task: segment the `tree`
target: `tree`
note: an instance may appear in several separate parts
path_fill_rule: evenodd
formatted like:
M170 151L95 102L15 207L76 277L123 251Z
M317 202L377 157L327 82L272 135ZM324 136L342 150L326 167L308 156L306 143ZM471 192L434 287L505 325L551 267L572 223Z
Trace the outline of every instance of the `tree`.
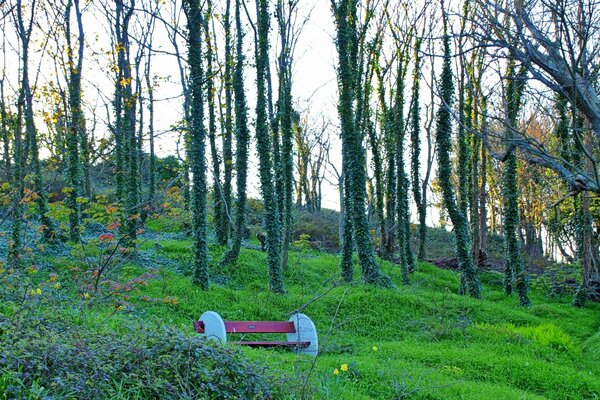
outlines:
M268 34L269 30L269 16L267 0L256 0L257 24L256 63L257 80L256 131L257 147L259 156L261 189L265 210L264 217L267 239L267 252L270 290L281 294L284 290L281 270L280 243L280 221L273 169L272 155L273 151L271 137L269 130L266 93L267 89L267 77L269 66L268 50L269 46Z
M344 195L344 202L347 218L345 224L342 248L342 274L347 280L350 275L352 246L350 240L354 239L362 271L362 277L365 282L387 286L391 285L390 279L380 271L376 263L365 212L366 188L365 154L362 144L363 132L356 126L357 122L362 122L361 116L362 110L359 102L355 110L354 101L362 102L361 88L358 84L360 75L358 60L359 45L357 28L357 3L353 0L332 1L332 7L337 30L336 43L338 54L338 76L339 96L338 111L340 116L342 145L343 173L345 178ZM352 235L347 232L351 225Z
M224 126L222 143L223 153L224 174L223 185L223 198L226 217L223 222L224 224L223 232L227 242L232 232L230 213L232 209L232 184L233 166L234 168L232 149L233 125L233 92L232 69L234 65L231 42L231 0L226 0L226 6L223 18L225 42L224 47L224 53L225 64L223 77L225 93L225 115L223 121Z
M25 132L25 145L21 156L25 161L29 159L33 175L33 186L35 193L34 197L38 211L38 215L41 225L41 230L44 240L52 243L55 239L55 231L54 224L48 215L47 197L41 167L39 151L39 140L34 118L33 101L33 95L29 75L29 54L32 31L35 23L35 13L37 5L36 0L29 5L30 9L29 21L25 21L23 13L25 8L21 0L17 0L14 8L16 28L21 47L21 69L19 95L19 105L21 109L19 118L23 118ZM22 170L20 178L24 178ZM21 129L20 122L17 129Z
M206 71L206 97L208 105L208 134L210 145L213 174L213 203L214 223L217 242L221 245L227 244L227 226L225 208L221 180L221 172L219 156L216 141L216 133L217 129L216 125L215 96L216 91L214 82L216 74L213 69L213 65L214 51L209 24L212 18L212 1L207 1L207 9L203 24L206 46L206 58L207 62Z
M472 34L477 44L483 45L495 54L502 54L502 50L524 66L531 77L552 92L564 96L572 106L586 118L597 140L600 139L600 98L595 84L600 50L598 15L598 8L592 0L574 2L564 1L535 0L528 2L516 1L507 3L491 0L479 0L472 20L477 29ZM597 165L591 172L580 165L574 165L551 151L542 143L530 136L516 132L510 146L519 148L523 159L543 166L556 172L566 183L569 190L573 192L589 191L600 193L600 176L597 172ZM492 140L497 134L489 131L481 134L485 140ZM596 165L595 160L583 152L583 156L590 159L591 165Z
M518 293L520 305L525 306L531 305L528 295L527 279L522 256L522 251L516 232L519 225L519 212L518 201L519 193L517 183L517 158L516 153L513 149L508 155L505 162L504 183L504 199L505 203L504 230L506 245L505 268L505 290L507 294L511 294L513 287L513 279ZM514 125L516 124L517 116L522 104L524 67L516 74L514 62L509 61L507 75L508 82L506 86L507 132L507 141L510 142Z
M410 215L408 198L409 194L409 182L405 172L404 151L405 130L404 111L405 100L404 95L405 82L408 60L407 52L399 49L394 110L394 131L396 139L396 190L397 213L396 222L396 238L398 243L399 258L404 284L410 283L409 273L414 267L414 260L411 246Z
M207 226L207 205L206 194L207 190L205 156L205 143L206 133L204 125L204 96L205 92L203 86L204 74L202 66L202 17L200 7L200 0L185 0L183 5L187 20L188 32L187 36L188 52L190 107L189 133L190 141L190 152L189 157L192 175L191 203L192 207L192 229L194 240L194 260L195 264L193 282L204 289L208 289L209 281Z
M78 199L83 193L83 188L80 153L81 143L81 138L86 135L85 130L85 120L82 108L82 99L81 76L83 68L84 51L85 47L82 17L79 0L68 0L65 12L65 36L67 44L68 69L69 73L68 88L70 119L68 126L67 146L68 152L67 180L69 189L66 202L71 211L69 217L69 230L71 240L75 241L79 240L80 210ZM71 16L73 12L73 5L77 23L77 56L75 60L75 50L71 38Z
M245 58L243 52L243 32L241 20L241 7L240 0L235 0L236 46L236 56L233 79L233 88L235 103L235 114L236 164L237 178L236 182L237 190L236 209L234 231L231 247L223 256L221 263L225 265L235 263L239 255L242 240L244 236L246 215L246 204L247 196L246 189L247 185L248 149L250 139L250 135L248 126L247 105L244 86L244 66Z
M443 42L444 48L444 56L440 87L441 104L437 112L437 125L436 129L438 173L444 201L444 205L447 210L453 225L456 239L457 253L458 260L461 271L461 291L477 298L481 298L481 286L477 270L474 265L471 249L471 242L467 217L457 205L452 185L450 156L452 127L451 120L451 110L454 87L451 64L450 37L447 32L447 19L444 9L443 14L444 36Z
M278 25L281 47L278 62L279 84L277 110L281 140L281 155L280 159L281 189L277 192L280 199L280 209L283 234L282 241L282 264L284 271L287 267L289 247L294 236L293 219L293 191L294 187L293 164L293 116L294 112L292 102L292 65L295 45L297 40L298 32L293 22L297 13L298 0L286 1L278 0L275 13Z
M411 120L411 159L412 181L412 188L414 200L417 208L419 219L419 242L417 256L418 260L423 260L425 255L426 229L426 216L427 208L421 188L420 171L420 150L421 146L420 135L420 116L421 112L420 103L420 73L421 63L420 50L422 39L416 36L414 48L414 62L412 80L413 81L411 107L409 112Z

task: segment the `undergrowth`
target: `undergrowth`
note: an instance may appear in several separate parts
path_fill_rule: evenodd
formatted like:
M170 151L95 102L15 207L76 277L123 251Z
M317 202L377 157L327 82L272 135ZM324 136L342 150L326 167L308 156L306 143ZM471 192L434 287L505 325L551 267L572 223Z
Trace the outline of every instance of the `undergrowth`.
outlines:
M537 288L531 291L533 306L521 309L515 298L503 294L500 273L483 272L484 293L481 301L458 295L459 282L457 273L419 262L410 286L403 286L399 267L380 260L383 271L391 276L397 287L390 289L372 287L357 280L347 285L339 281L339 260L336 255L319 252L298 244L291 253L285 277L286 295L269 293L265 254L252 248L244 248L236 265L222 268L218 262L225 248L211 245L211 288L204 292L191 283L192 266L191 243L177 233L149 232L136 253L122 262L103 290L94 291L85 283L87 267L97 265L100 245L87 251L91 261L73 257L71 251L43 250L31 259L36 268L22 273L0 270L0 398L105 398L122 399L171 398L440 399L595 399L600 396L600 306L593 303L582 309L571 307L569 296L549 296ZM314 359L288 351L214 346L197 338L191 322L206 310L216 311L226 320L286 320L297 310L313 318L319 334L320 354Z

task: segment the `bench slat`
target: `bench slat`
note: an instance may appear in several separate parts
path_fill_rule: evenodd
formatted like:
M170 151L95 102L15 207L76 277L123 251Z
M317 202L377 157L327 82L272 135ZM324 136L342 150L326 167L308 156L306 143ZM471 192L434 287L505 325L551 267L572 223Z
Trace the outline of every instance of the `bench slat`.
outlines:
M295 327L293 322L269 321L224 321L225 327L227 333L296 333ZM197 333L205 333L203 321L194 321L194 327Z
M280 342L258 341L239 341L237 342L228 342L230 343L239 345L243 345L251 347L284 347L305 348L310 345L310 342L297 341L291 342Z

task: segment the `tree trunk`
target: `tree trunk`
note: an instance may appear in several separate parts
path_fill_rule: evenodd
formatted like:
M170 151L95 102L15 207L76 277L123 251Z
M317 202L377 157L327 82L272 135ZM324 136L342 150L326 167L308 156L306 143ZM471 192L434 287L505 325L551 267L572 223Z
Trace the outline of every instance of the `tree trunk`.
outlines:
M204 73L202 67L202 19L200 7L200 0L185 0L183 4L187 18L188 32L188 54L190 102L190 119L189 123L190 151L189 157L191 170L193 177L193 183L191 195L192 215L192 229L194 240L194 260L195 264L193 282L204 290L209 288L209 271L207 229L207 202L206 197L207 187L205 153L205 144L206 132L204 126L204 96L205 92L203 87Z

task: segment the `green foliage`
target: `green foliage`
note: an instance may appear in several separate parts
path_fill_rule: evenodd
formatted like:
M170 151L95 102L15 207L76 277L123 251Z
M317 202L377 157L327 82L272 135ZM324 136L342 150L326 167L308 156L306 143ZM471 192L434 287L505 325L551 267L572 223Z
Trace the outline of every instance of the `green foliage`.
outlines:
M0 397L36 399L47 398L76 398L95 399L118 398L163 399L202 398L266 398L271 391L270 385L256 367L241 359L239 353L231 349L222 349L197 337L190 338L170 329L150 331L132 327L128 333L94 332L83 327L34 318L14 318L0 321L0 345L4 349L0 368Z
M598 354L598 304L575 310L565 298L550 299L534 288L531 294L536 306L515 309L514 301L503 293L500 273L482 274L486 289L483 301L457 295L460 274L419 262L409 287L385 289L369 285L345 284L329 289L339 277L339 257L308 250L290 252L289 268L284 274L288 294L282 296L268 291L266 254L243 248L236 266L224 268L216 263L211 265L212 286L207 292L192 284L193 241L166 239L173 235L156 232L134 259L122 267L117 280L124 283L146 271L149 266L161 267L155 278L126 292L106 303L98 296L83 297L73 273L84 268L74 255L37 258L38 271L17 275L0 268L0 348L9 355L10 363L0 362L0 373L11 385L10 397L27 398L29 386L47 397L117 398L201 397L199 389L215 397L249 398L267 389L273 398L335 398L350 399L390 398L445 399L516 398L585 399L600 395ZM215 348L185 336L194 335L191 320L207 310L215 310L228 320L285 320L290 311L308 303L303 311L315 321L319 333L320 354L316 361L287 351L243 349L243 355L253 362L242 361L234 346ZM398 285L402 280L401 271L390 262L380 261L381 268ZM210 259L218 260L224 248L210 245ZM198 377L193 387L184 377L189 373ZM27 375L18 360L27 360ZM88 259L100 255L89 251ZM283 335L272 338L284 340Z
M312 246L321 250L331 252L338 252L340 243L339 232L339 222L340 214L332 210L323 209L319 212L310 212L303 210L297 210L294 216L295 228L294 238L298 238L304 234L309 235Z
M455 294L459 286L459 274L420 262L413 276L413 284L405 289L384 289L371 286L343 285L335 288L303 311L315 321L319 332L321 353L313 368L311 361L285 351L246 350L245 354L252 359L267 363L274 374L283 376L288 382L289 398L298 398L302 389L308 398L327 399L333 394L344 399L394 398L415 390L414 398L455 398L478 399L483 395L493 398L552 398L591 398L600 391L597 381L600 370L582 349L582 344L596 333L598 308L575 310L562 299L549 301L537 291L531 293L537 305L524 309L515 309L513 300L503 293L499 274L489 273L482 276L486 284L485 298L480 301ZM178 297L178 304L150 303L143 305L147 318L161 324L165 321L190 329L189 314L197 315L206 310L216 310L226 319L275 320L284 318L287 313L328 289L330 282L338 279L338 256L314 252L290 253L289 270L284 274L288 294L283 297L267 292L268 286L263 277L267 271L265 254L257 251L242 250L237 266L226 271L228 279L226 286L214 285L209 293L195 290L186 278L171 272L164 273L164 282L155 281L142 292L152 297L163 295ZM392 263L381 261L381 267L398 285L402 279L401 273ZM185 245L172 245L164 255L170 258L186 254ZM333 374L343 364L347 364L354 375ZM306 372L313 370L305 388Z
M177 157L171 155L163 158L155 158L156 168L156 175L159 181L170 182L176 179L182 172L183 167Z
M483 323L474 325L473 329L483 332L484 334L488 334L504 336L508 336L517 341L522 340L522 338L531 339L535 344L569 352L575 351L576 346L572 338L559 327L551 323L543 324L536 326L516 326L512 323L497 325L493 325Z
M569 295L573 295L575 291L575 286L580 278L581 264L564 264L550 263L544 266L541 274L532 277L531 282L531 286L551 297L563 297Z
M582 352L587 355L588 355L591 360L596 363L600 363L600 332L597 333L590 337L583 343L582 348Z
M306 234L301 234L297 240L293 242L292 243L293 247L298 250L302 251L303 250L309 250L310 248L310 235Z

